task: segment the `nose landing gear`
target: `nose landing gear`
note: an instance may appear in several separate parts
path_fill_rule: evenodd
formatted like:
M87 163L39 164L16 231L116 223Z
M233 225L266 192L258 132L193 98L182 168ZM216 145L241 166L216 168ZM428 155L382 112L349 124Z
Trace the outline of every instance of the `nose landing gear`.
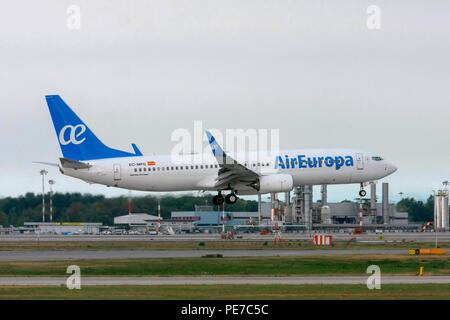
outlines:
M361 183L360 191L359 192L359 196L361 197L365 197L366 195L366 191L363 189L364 187L363 183Z

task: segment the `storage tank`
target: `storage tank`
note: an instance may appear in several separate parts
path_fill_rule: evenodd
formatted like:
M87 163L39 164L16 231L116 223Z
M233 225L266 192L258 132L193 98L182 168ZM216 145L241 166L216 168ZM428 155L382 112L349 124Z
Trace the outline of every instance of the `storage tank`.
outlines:
M449 230L449 195L447 190L439 190L434 198L434 223L436 231L444 231Z
M329 206L327 205L325 205L321 207L321 223L324 224L332 224L331 217L331 210Z

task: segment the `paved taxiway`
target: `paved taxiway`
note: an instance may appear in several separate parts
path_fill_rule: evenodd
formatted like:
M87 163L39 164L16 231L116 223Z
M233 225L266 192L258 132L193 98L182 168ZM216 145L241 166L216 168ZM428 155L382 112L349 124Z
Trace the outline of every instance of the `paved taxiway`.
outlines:
M361 284L365 285L367 282L367 277L353 276L325 276L303 277L227 277L220 276L212 277L192 277L179 276L175 277L81 277L81 286L100 285L206 285L229 284L268 284L272 285L277 284L292 285L315 284ZM53 286L66 285L67 278L61 277L0 277L0 286ZM442 284L450 284L450 276L381 276L381 284L423 284L427 283Z
M0 242L6 242L53 241L230 241L228 240L221 240L220 234L187 234L165 235L54 235L44 234L40 235L32 234L24 234L0 235ZM326 233L333 236L333 241L347 241L354 238L357 242L372 241L380 241L379 237L383 237L382 242L387 241L427 242L435 242L437 237L439 242L450 242L450 232L435 233L427 232L422 233L418 232L386 232L382 234L369 233L361 235L357 235L345 233ZM237 235L236 241L273 241L274 235L261 235L257 233L243 233ZM283 237L287 240L312 241L312 237L314 233L283 233Z
M125 259L148 258L182 258L201 257L208 254L220 254L226 257L254 257L258 256L262 257L279 256L304 256L317 255L321 256L334 255L355 255L368 254L372 255L389 254L407 254L409 251L404 249L398 250L322 250L317 250L141 250L129 251L130 250L80 251L0 251L0 262L25 261L55 261L76 260L109 259Z

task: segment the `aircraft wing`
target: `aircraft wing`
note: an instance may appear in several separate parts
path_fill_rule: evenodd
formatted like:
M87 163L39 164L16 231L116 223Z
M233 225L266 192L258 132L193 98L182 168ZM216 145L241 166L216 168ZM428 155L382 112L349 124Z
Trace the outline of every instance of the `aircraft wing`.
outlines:
M258 179L260 175L254 171L241 164L225 153L214 138L209 131L206 131L207 137L213 153L220 167L217 178L215 179L215 183L214 187L218 189L226 189L230 188L234 185L241 184L245 184L249 186L253 183Z

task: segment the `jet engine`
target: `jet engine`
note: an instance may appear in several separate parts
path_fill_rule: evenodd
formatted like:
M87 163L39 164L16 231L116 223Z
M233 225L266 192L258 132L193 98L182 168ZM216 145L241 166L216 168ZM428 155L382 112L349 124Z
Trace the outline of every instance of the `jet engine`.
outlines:
M270 193L287 192L293 190L293 179L291 175L287 174L276 174L272 175L262 176L256 181L250 185L260 193Z

